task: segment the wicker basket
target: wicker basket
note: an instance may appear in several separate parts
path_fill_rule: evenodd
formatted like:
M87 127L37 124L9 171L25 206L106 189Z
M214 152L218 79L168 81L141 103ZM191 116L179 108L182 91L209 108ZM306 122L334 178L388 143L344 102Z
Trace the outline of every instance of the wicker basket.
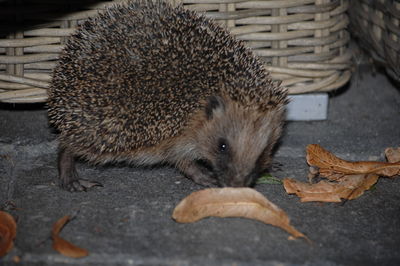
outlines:
M349 0L268 0L250 1L228 0L167 0L178 4L182 4L189 9L205 12L207 16L215 19L225 26L239 39L245 41L264 62L267 70L271 72L273 78L281 80L292 94L320 91L329 91L340 87L349 80L351 56L348 47L349 35L346 29L348 22L347 12ZM79 1L25 0L23 5L17 0L15 6L5 6L0 2L0 24L16 26L3 28L0 32L0 102L44 102L52 70L55 65L59 53L66 39L80 22L114 2Z
M371 55L378 62L383 63L386 68L388 74L398 81L400 82L400 0L354 0L350 9L352 30L353 34L359 38L361 44Z

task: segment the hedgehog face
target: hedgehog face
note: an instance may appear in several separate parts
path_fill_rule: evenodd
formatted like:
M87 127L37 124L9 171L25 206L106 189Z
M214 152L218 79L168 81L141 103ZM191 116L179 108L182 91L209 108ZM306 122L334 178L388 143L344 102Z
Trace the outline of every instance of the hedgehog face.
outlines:
M205 168L217 181L220 186L230 186L235 187L248 186L252 185L260 174L270 164L270 156L272 148L279 136L281 131L283 115L283 110L277 110L262 112L250 107L244 107L237 103L226 97L217 97L213 96L209 100L205 108L205 121L196 134L197 138L198 148L201 158L201 166Z

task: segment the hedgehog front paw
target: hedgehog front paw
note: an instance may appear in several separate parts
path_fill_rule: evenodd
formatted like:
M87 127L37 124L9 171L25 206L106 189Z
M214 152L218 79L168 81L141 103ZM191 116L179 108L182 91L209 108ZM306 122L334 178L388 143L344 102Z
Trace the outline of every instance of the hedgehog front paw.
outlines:
M95 186L102 186L102 184L98 182L81 179L79 177L75 167L75 163L73 153L66 149L60 149L58 160L59 176L59 184L62 189L72 192L86 191L91 188Z
M210 176L200 174L200 175L193 176L189 176L195 183L208 187L215 186L219 185L216 179Z
M205 186L214 186L218 185L218 182L212 170L212 168L206 161L202 160L196 160L198 161L193 161L187 162L183 165L181 165L180 169L187 177L191 179L196 183Z
M211 163L206 160L197 160L194 164L195 174L191 176L194 182L195 182L201 185L209 187L212 186L218 186L219 184L215 174L213 171L213 167L212 167Z
M91 181L83 179L73 179L75 180L71 180L69 183L63 184L61 184L61 187L66 190L70 192L79 192L86 191L91 188L97 186L103 187L103 185L99 182L95 181Z

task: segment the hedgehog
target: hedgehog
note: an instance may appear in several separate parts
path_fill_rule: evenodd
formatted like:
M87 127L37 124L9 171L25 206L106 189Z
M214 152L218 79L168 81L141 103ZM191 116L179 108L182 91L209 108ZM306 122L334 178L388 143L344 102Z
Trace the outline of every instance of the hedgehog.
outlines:
M273 147L281 135L287 100L287 90L274 81L254 53L224 28L202 14L158 0L137 0L111 6L103 12L83 22L67 42L54 69L49 91L48 108L49 123L58 130L59 150L58 159L59 183L62 188L69 191L81 191L100 183L79 178L74 164L79 158L93 164L115 163L124 162L135 167L161 165L170 165L181 171L183 175L204 186L252 186L257 178L270 166Z

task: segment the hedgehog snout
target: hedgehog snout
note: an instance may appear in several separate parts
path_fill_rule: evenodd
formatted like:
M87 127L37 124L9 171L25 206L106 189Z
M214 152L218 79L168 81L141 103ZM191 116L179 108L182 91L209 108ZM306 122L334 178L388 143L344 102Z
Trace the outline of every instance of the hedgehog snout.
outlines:
M257 177L259 176L259 173L256 168L249 173L245 173L248 171L243 171L243 169L239 169L236 167L228 167L230 168L226 168L222 171L216 171L219 173L215 176L217 176L217 180L220 186L223 187L246 187L253 186Z

